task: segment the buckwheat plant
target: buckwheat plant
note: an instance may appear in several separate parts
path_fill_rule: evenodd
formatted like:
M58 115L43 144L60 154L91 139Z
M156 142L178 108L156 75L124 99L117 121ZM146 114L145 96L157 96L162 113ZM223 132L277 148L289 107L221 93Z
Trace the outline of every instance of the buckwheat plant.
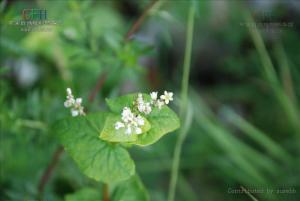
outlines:
M139 201L150 200L148 195L135 171L135 165L127 150L133 145L146 146L153 144L166 134L171 132L179 128L180 124L179 120L175 112L168 107L173 98L173 93L165 91L160 97L156 91L149 94L136 93L105 100L110 111L85 114L81 98L74 98L71 89L67 88L67 99L64 103L64 106L71 109L71 116L59 121L55 124L54 129L57 137L63 145L65 149L85 175L97 181L104 182L106 185L113 186L111 201L124 200ZM67 197L67 201L71 201L76 199L86 193L101 196L101 191L94 189L86 189Z
M76 98L75 100L72 94L72 92L70 88L67 88L67 98L66 96L67 100L64 102L64 106L67 108L71 108L71 112L72 116L85 115L84 110L85 109L81 106L82 100L82 98Z

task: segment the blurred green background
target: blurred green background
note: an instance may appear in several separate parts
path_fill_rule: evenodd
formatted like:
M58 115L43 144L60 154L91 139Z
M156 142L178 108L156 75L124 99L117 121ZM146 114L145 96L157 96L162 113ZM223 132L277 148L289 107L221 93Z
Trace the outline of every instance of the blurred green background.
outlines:
M220 0L202 1L175 0L159 1L152 8L138 30L126 41L124 37L149 4L148 0L89 0L81 1L63 0L1 1L1 7L0 64L1 91L0 98L0 121L1 125L0 158L1 175L0 182L0 200L27 201L38 200L38 183L59 144L51 131L51 126L55 121L70 115L63 105L66 87L71 87L75 95L83 98L83 105L92 112L106 109L104 98L140 91L144 92L169 90L174 91L176 100L172 107L178 111L185 45L188 8L192 3L196 11L189 88L188 103L193 112L192 121L188 126L187 138L183 143L176 196L176 201L253 200L247 194L234 192L242 187L253 191L252 195L258 200L273 200L300 201L300 115L299 108L300 84L300 2L296 1L224 1ZM136 163L137 170L153 201L163 201L167 199L174 149L178 131L164 137L157 143L148 147L134 147L129 150ZM87 186L96 186L96 182L85 177L67 154L63 152L45 188L44 201L60 201L67 195ZM26 26L16 23L22 19L22 9L41 8L47 10L47 18L57 24L44 26L45 29L25 30ZM103 83L93 102L88 100L99 79ZM274 191L268 194L267 189Z

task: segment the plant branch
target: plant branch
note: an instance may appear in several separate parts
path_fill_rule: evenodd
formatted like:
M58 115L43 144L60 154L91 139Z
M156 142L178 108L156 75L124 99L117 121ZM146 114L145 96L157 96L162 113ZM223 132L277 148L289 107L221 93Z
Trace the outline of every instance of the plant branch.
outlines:
M178 177L178 172L179 168L181 151L183 143L186 137L191 120L191 115L188 111L187 105L188 90L189 76L191 61L192 51L193 33L194 23L195 9L191 3L189 11L187 27L187 31L186 44L184 60L183 72L181 90L181 94L180 115L181 119L184 119L185 125L180 131L177 139L174 152L172 168L171 173L171 178L168 195L168 201L174 201L177 183Z
M108 184L104 183L102 189L103 197L103 201L110 201L109 197Z
M145 9L142 14L134 23L125 36L125 41L126 41L130 40L132 36L140 27L144 21L149 12L159 0L152 0L150 3Z
M106 73L102 73L102 75L101 73L96 84L91 91L89 97L89 102L92 103L94 101L97 94L99 92L103 85L106 79Z
M45 186L57 164L64 150L62 146L59 146L54 153L51 161L48 165L41 178L39 183L38 188L39 196L40 194L41 196L44 191Z

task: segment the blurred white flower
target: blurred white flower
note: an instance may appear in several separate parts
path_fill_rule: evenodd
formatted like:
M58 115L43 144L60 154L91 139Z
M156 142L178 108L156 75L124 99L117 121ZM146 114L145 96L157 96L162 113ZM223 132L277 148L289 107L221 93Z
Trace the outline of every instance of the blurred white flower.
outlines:
M136 121L138 125L144 125L144 120L139 114L136 118Z
M170 101L173 101L173 93L171 92L164 91L164 95L162 95L160 96L161 100L162 100L166 103L164 104L169 104Z
M72 92L70 88L68 88L66 89L67 93L68 96L72 96L73 98L72 93Z
M157 100L157 96L158 92L151 92L150 94L152 101L156 101Z
M72 93L72 90L69 88L66 89L67 93L67 97L66 95L67 100L64 102L64 106L67 108L71 108L71 115L74 117L80 115L85 115L83 106L81 106L82 100L82 98L78 98L74 99L74 97Z
M4 64L4 65L12 68L12 72L19 87L25 89L34 85L39 79L41 75L40 68L34 62L34 61L26 57L25 57L15 60L7 59Z
M145 102L145 107L144 112L145 114L149 114L152 110L151 106L149 102L147 102L146 104Z
M115 123L115 129L118 130L121 128L125 128L125 133L128 135L134 134L132 133L135 132L135 134L140 134L142 133L142 129L139 127L144 125L144 119L139 115L135 115L128 107L124 107L121 116L122 114L122 122L119 121Z
M132 121L133 117L134 119L134 115L131 111L130 108L126 107L124 107L122 113L122 120L126 123Z
M139 111L139 112L144 113L145 109L145 104L143 103L138 103L137 107Z
M142 113L148 114L152 111L151 104L148 102L144 102L144 101L143 97L141 93L140 94L139 92L138 97L136 101L138 111Z
M136 127L135 130L136 134L141 134L142 133L142 129L138 127Z
M157 100L156 104L155 104L159 109L159 111L164 104L164 102L160 100Z
M151 99L151 104L157 107L158 107L159 111L164 104L164 99L159 99L157 99L158 95L158 93L156 92L152 92L150 93ZM165 95L163 95L160 97L163 98L162 97L165 98Z
M73 98L72 92L70 88L67 88L66 92L67 90L67 98L66 96L67 100L64 102L64 106L67 108L72 107L74 105L75 101L74 96Z
M132 131L131 126L129 125L127 125L125 133L128 135L131 135Z
M124 123L120 122L116 122L115 125L115 129L117 130L121 128L125 127Z
M71 112L72 116L78 116L79 115L79 111L75 109L71 109Z

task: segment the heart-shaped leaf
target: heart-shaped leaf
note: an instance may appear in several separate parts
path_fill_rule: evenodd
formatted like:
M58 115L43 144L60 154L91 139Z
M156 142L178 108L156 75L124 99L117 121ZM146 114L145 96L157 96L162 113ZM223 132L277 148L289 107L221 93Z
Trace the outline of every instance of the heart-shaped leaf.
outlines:
M103 128L106 118L110 114L106 113L96 113L85 116L65 119L58 122L54 127L54 131L65 148L65 149L75 161L81 170L89 177L98 181L102 181L108 183L118 182L127 179L135 173L135 165L128 152L122 146L104 141L99 136Z
M162 106L162 108L161 109L155 108L147 118L151 125L151 129L149 131L138 136L138 140L133 144L141 145L144 146L152 144L159 140L162 136L179 128L180 127L180 123L179 119L176 114L176 113L167 106Z

